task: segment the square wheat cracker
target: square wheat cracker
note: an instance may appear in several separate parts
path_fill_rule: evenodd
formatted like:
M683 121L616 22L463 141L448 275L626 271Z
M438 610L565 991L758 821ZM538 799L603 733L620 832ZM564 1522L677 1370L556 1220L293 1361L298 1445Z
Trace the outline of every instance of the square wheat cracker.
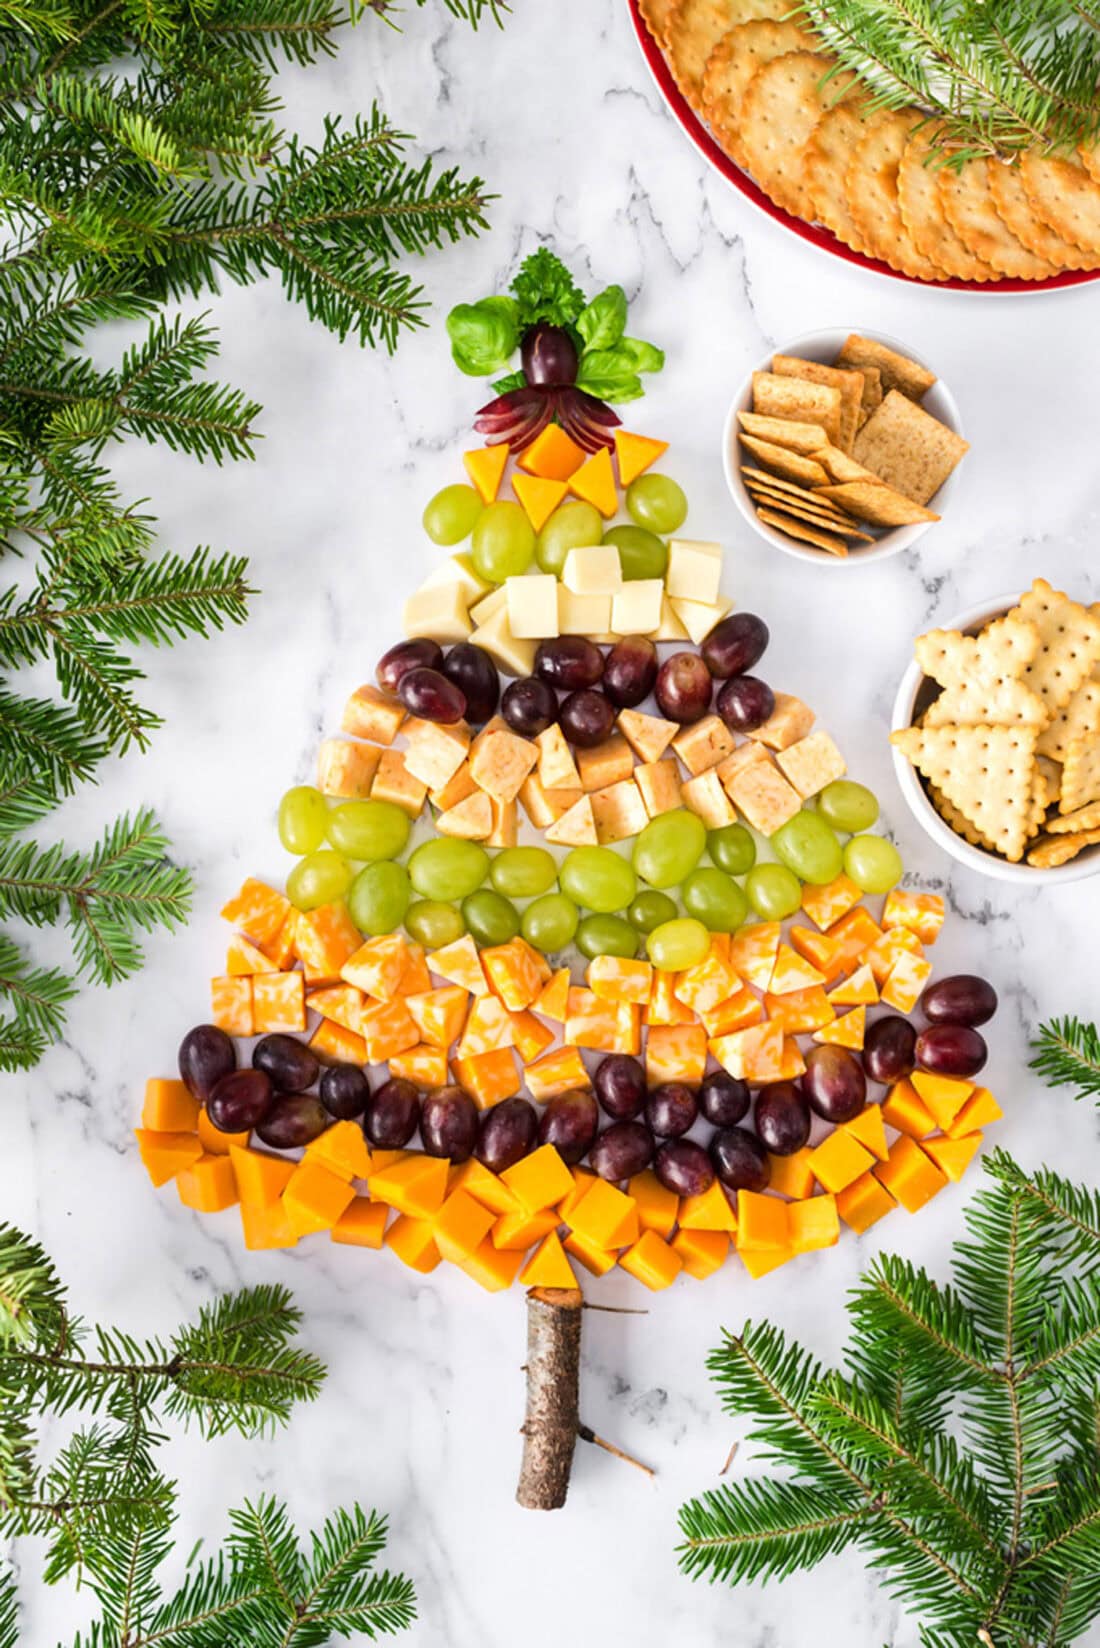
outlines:
M868 419L856 436L852 454L856 460L914 502L924 505L937 493L969 448L969 443L897 390L891 390L878 408Z
M869 367L878 368L882 389L886 391L896 388L918 403L937 380L935 375L915 361L895 351L881 342L852 333L836 356L835 364L839 367L865 370Z
M834 555L842 557L848 554L847 546L843 539L766 508L758 505L757 514L760 520L794 539L807 542Z
M743 430L748 434L806 455L826 444L826 436L822 425L783 418L764 416L758 413L742 411L738 415L738 420Z
M915 503L883 482L853 482L836 485L826 485L820 489L823 496L838 504L857 517L876 525L891 527L940 520L938 515Z
M772 360L772 370L775 374L838 389L841 397L840 423L837 444L845 452L851 451L859 420L859 412L863 401L864 379L862 371L835 367L797 357L777 354Z
M771 372L758 371L753 374L753 412L766 416L820 424L833 444L838 441L841 419L841 394L834 386L812 383Z
M783 447L757 439L742 432L739 436L740 443L759 461L770 466L773 471L788 480L813 486L825 484L829 477L823 467L815 461Z

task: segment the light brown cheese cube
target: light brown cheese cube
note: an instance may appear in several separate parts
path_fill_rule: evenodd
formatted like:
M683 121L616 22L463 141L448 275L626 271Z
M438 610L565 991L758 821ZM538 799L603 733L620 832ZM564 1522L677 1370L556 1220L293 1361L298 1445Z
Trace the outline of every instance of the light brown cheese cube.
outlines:
M440 834L460 839L485 841L493 830L493 804L491 798L482 791L476 790L452 808L440 814L435 821L435 827Z
M534 743L504 728L487 732L476 740L471 748L470 765L471 775L477 785L498 801L513 802L538 759L538 748Z
M536 775L532 773L525 782L519 793L519 800L533 826L538 829L545 830L563 816L581 797L582 791L577 787L546 789Z
M402 729L408 741L406 764L408 771L427 785L431 792L445 787L466 760L470 744L470 731L464 722L446 725L410 717Z
M843 776L847 769L843 756L827 732L819 730L799 740L777 754L777 761L781 771L804 799L815 794L831 782Z
M321 745L318 760L318 787L324 794L338 797L362 799L369 797L373 780L383 751L376 746L340 739L325 739Z
M638 760L647 763L657 762L664 753L677 730L676 723L631 709L622 709L617 719L618 729L626 739Z
M406 752L388 749L382 754L371 790L371 798L389 801L400 807L412 818L419 817L427 792L427 786L407 771L405 756Z
M699 816L708 829L720 828L735 821L735 813L718 777L716 770L712 768L684 784L681 789L682 803Z
M486 839L486 845L498 848L514 847L517 843L518 833L518 808L515 800L502 800L496 797L490 797L493 817L492 828Z
M554 723L537 736L535 742L538 747L538 780L544 789L569 788L579 787L580 778L572 752L558 724Z
M462 763L448 782L440 788L430 792L429 798L434 806L442 810L447 810L455 806L477 789L469 770L468 760Z
M778 691L774 694L775 708L769 719L749 734L750 738L775 750L784 750L807 735L811 729L815 718L814 713L809 707L796 697Z
M405 718L405 711L400 702L368 684L357 689L346 702L342 719L342 731L387 747L391 745Z
M633 776L650 818L678 808L682 805L678 764L673 758L640 764L635 768Z
M696 776L714 766L734 752L734 740L724 722L716 715L710 715L685 728L672 739L672 747L692 775Z
M749 740L740 744L718 766L718 776L728 794L730 783L747 765L757 761L768 761L770 757L762 746Z
M634 763L632 752L625 738L619 734L615 734L594 748L578 750L576 760L582 788L588 792L594 792L630 778Z
M574 805L558 820L545 830L545 840L552 844L571 846L594 845L598 842L591 797L582 793Z
M729 795L752 828L769 837L801 809L801 798L771 761L749 764L734 778L729 787Z
M595 792L590 796L599 844L610 844L638 835L648 822L649 816L643 797L634 781L630 779L614 783L606 788Z

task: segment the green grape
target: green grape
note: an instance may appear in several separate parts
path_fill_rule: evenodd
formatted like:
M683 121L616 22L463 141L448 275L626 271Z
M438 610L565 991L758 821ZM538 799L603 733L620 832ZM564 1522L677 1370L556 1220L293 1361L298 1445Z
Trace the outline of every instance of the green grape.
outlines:
M585 917L579 924L576 935L577 948L589 959L604 955L616 956L631 959L636 956L638 936L630 922L619 916L610 914L598 914Z
M300 859L287 877L286 893L292 904L301 911L308 911L344 898L352 882L353 872L351 867L341 855L329 849L322 848Z
M466 929L461 913L452 904L429 900L420 900L410 905L406 913L404 924L409 935L415 942L431 950L439 949L456 941L462 937Z
M490 878L494 889L510 898L530 898L547 892L554 886L557 876L557 864L552 855L541 847L525 846L505 849L495 857L490 868Z
M538 535L535 548L536 561L541 571L560 578L568 551L572 548L598 545L602 540L603 520L598 509L588 502L578 500L563 503L550 515Z
M754 867L748 875L745 888L749 904L757 916L766 921L778 921L794 914L801 907L802 885L797 876L783 864L763 863Z
M660 925L676 918L678 911L675 901L666 894L655 890L647 890L638 894L629 907L628 918L640 932L647 935Z
M352 859L367 862L397 858L404 850L409 838L410 822L407 814L394 803L380 800L351 800L336 806L328 816L328 834L333 846Z
M879 816L879 803L873 792L865 786L850 780L841 779L828 783L817 797L818 811L834 829L847 833L863 832L871 828Z
M559 879L562 890L580 906L597 913L612 913L627 907L634 898L637 888L636 877L629 863L608 847L587 846L574 849L568 854L560 869Z
M632 519L638 526L657 534L674 533L685 521L688 507L686 496L682 488L671 478L655 472L641 474L626 490L626 508Z
M704 959L710 949L710 935L702 922L692 918L680 918L661 924L647 936L647 953L654 966L661 971L680 971L692 968Z
M804 881L816 885L825 885L835 879L843 870L843 857L840 844L834 831L818 813L803 808L772 835L771 843L778 859Z
M514 905L499 893L489 888L483 888L468 895L462 902L461 913L469 932L480 946L495 946L507 943L520 932L520 917Z
M528 568L534 555L535 539L533 528L521 505L509 500L499 500L485 507L474 525L471 550L474 567L481 577L492 583L503 583L507 577L523 574Z
M636 838L633 851L634 868L640 878L656 888L666 888L680 884L697 865L706 845L707 836L705 826L696 814L685 809L677 809L660 815L650 821Z
M682 889L683 902L688 914L698 919L712 932L733 933L744 923L748 914L748 900L742 888L719 868L701 867L693 871L684 882Z
M560 893L550 893L534 900L523 913L521 928L523 937L534 948L544 953L558 951L571 943L577 930L579 919L578 909L571 899Z
M668 564L668 545L654 533L639 526L623 524L606 529L602 541L618 546L623 579L630 580L664 578Z
M355 878L349 896L348 907L351 918L360 931L371 936L381 936L393 932L404 923L410 900L409 876L404 866L390 861L381 861L367 865Z
M882 837L868 834L854 835L845 846L843 856L844 870L861 891L870 894L885 894L900 881L904 868L900 854L894 845Z
M411 854L408 866L413 888L420 897L447 902L461 900L481 886L489 870L489 855L477 843L455 839L437 838L423 843Z
M329 811L323 794L312 786L303 785L291 788L282 796L278 811L278 833L281 844L289 852L297 854L313 853L325 840L329 817Z
M423 513L423 527L432 541L441 546L453 546L469 536L484 507L478 492L471 485L453 484L443 488L431 498Z
M752 869L756 859L756 843L750 831L743 825L735 823L710 831L707 838L708 855L720 869L731 875L743 875Z

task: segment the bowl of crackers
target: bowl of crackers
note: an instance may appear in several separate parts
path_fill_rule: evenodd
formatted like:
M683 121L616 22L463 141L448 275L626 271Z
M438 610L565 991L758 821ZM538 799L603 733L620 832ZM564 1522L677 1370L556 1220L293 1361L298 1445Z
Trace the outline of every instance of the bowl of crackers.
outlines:
M940 517L951 498L957 467L967 450L956 402L943 381L894 339L829 329L800 338L760 362L732 402L723 432L723 460L728 487L747 522L771 545L798 558L835 565L880 558L912 546Z
M959 614L951 625L919 636L896 698L891 739L899 783L914 816L931 837L961 863L1000 880L1071 881L1100 872L1100 603L1086 605L1038 578L1023 596L1006 595Z

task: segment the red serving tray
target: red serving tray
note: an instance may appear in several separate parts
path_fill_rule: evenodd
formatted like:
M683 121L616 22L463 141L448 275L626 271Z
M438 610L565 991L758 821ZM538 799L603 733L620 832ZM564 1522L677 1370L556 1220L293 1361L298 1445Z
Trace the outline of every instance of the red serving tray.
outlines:
M637 0L626 0L643 57L661 93L682 130L709 163L763 213L797 237L844 261L888 278L931 291L947 290L978 294L1034 294L1091 283L1100 278L1100 270L1065 270L1042 281L1028 281L1013 277L1003 277L985 282L975 282L954 278L929 283L901 273L883 262L851 249L823 227L806 223L783 210L724 152L682 94L657 43L653 39L639 11Z

